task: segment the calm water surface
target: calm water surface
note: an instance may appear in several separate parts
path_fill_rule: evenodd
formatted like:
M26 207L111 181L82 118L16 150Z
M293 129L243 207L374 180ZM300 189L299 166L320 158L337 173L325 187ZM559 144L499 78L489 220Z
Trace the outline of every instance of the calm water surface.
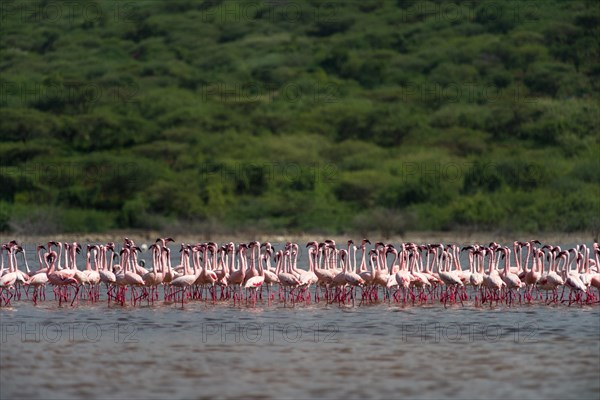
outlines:
M59 308L49 290L48 300L35 307L28 301L13 302L12 307L0 309L0 399L28 398L55 399L80 398L247 398L473 398L600 399L600 307L527 305L510 307L477 308L470 305L445 308L437 304L424 306L377 305L354 307L319 304L288 306L262 304L238 307L200 302L188 303L183 310L177 305L160 305L136 307L101 304Z

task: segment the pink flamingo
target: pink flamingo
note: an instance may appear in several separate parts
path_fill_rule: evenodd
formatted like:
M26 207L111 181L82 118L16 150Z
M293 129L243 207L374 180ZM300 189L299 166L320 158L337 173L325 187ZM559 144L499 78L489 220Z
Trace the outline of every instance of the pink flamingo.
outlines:
M420 270L423 269L422 262L422 257L420 253L420 247L416 245L413 249L413 254L412 262L409 266L409 272L412 276L411 285L412 287L416 287L418 291L418 296L420 301L427 301L427 297L424 293L424 289L429 289L432 285L428 278L428 276ZM415 295L411 291L412 297L414 303ZM427 249L425 245L425 250Z
M586 287L590 287L592 276L593 278L594 274L590 269L590 249L583 243L583 258L579 272L580 276L580 280L583 282Z
M534 241L529 241L531 242L520 242L519 244L520 248L519 253L520 254L523 247L527 247L527 254L525 258L525 260L522 265L522 270L518 275L520 279L524 282L525 282L525 278L528 272L529 272L528 268L529 260L532 255L535 260L535 255L533 251L533 245ZM519 263L521 262L519 258Z
M495 264L495 249L491 248L489 252L490 257L488 274L484 275L483 286L487 288L494 296L497 304L500 297L500 290L506 285L500 276ZM492 297L489 298L492 300ZM490 303L491 306L491 300Z
M511 272L518 275L521 273L521 260L522 256L521 254L522 246L522 242L517 241L513 241L513 249L515 261L514 267L510 267L510 272ZM521 277L518 278L521 279Z
M392 250L396 258L400 257L399 258L399 270L396 272L395 277L399 287L403 292L404 303L406 301L411 283L413 279L412 275L408 269L408 260L409 254L405 247L405 244L402 244L400 253L395 249Z
M259 252L260 247L260 243L257 241L253 241L248 244L248 248L250 249L250 267L245 271L245 275L243 280L244 286L248 279L260 275L256 266L256 257Z
M376 262L376 269L374 274L373 281L375 285L380 286L385 290L388 290L388 282L390 279L390 274L385 261L388 253L388 248L381 242L376 242L374 251L377 255ZM397 285L394 274L393 281Z
M309 289L312 284L316 284L318 282L318 278L312 269L309 254L309 266L308 270L297 269L297 258L299 249L297 244L293 243L291 246L293 258L293 262L291 265L292 274L293 272L301 283L298 286L302 289L298 296L304 298L308 292L308 295L305 300L310 301L310 294Z
M365 281L365 285L368 287L368 291L367 296L370 301L378 299L377 293L378 287L375 283L376 267L376 260L378 257L377 253L373 249L369 251L369 263L370 271L366 270L360 273L361 278Z
M267 285L267 295L269 300L271 300L271 296L270 292L273 284L277 283L278 284L280 283L279 279L276 273L269 269L271 255L270 250L266 250L263 258L267 265L263 272L265 279L264 281Z
M41 295L45 300L45 286L49 281L46 273L41 273L32 275L26 283L28 285L34 288L32 296L32 300L34 303L34 305L37 305L37 300Z
M370 257L370 263L371 271L367 270L366 257L366 244L371 242L367 239L363 239L361 243L361 261L358 273L365 282L365 285L372 285L374 280L375 273L374 269L374 265Z
M470 267L471 269L471 274L469 278L470 284L476 289L480 289L483 282L482 266L483 262L483 255L482 250L475 250L471 252L471 258L472 258Z
M142 278L144 282L145 287L151 288L150 289L149 297L153 302L158 295L157 287L163 283L164 276L162 272L158 270L158 266L160 262L160 250L159 246L154 243L148 248L151 250L153 259L152 260L152 270L143 275Z
M65 242L65 271L68 270L72 271L72 276L76 279L78 283L78 287L77 294L74 300L78 300L78 296L80 292L80 289L85 288L85 285L89 284L88 276L78 269L76 263L76 254L80 252L81 246L75 242L71 244Z
M452 263L453 256L451 252L443 250L443 245L440 244L435 246L441 250L441 255L438 261L438 275L440 279L446 287L445 293L443 295L440 299L446 305L449 298L452 300L458 297L462 303L462 299L458 294L458 288L465 286L462 281L455 271L451 270L450 266Z
M254 276L247 280L244 286L245 290L252 290L252 295L251 297L254 303L256 300L257 292L257 288L262 287L263 283L264 285L265 278L263 265L262 258L258 265L258 275Z
M310 249L308 251L309 258L309 262L313 263L313 268L314 272L317 277L317 285L325 288L325 294L327 299L329 295L329 288L332 284L335 277L337 275L335 271L325 266L321 269L319 261L317 257L321 258L325 250L326 244L324 243L319 244L318 242L314 241L307 243L306 247ZM315 296L317 293L315 291Z
M100 264L99 273L100 281L106 285L108 301L113 297L112 292L113 288L116 283L116 277L113 271L114 253L114 247L108 246L97 246L98 250L98 255ZM108 250L112 251L110 264L111 265L107 264L106 257Z
M26 252L24 248L20 245L16 247L15 256L15 265L17 265L16 259L16 254L21 253L22 253L23 258L26 269L26 273L19 270L17 266L17 283L22 284L23 284L29 279L29 275L31 272L29 268L26 256Z
M450 265L452 264L453 255L449 252L444 250L441 253L440 263L439 261L438 266L438 273L439 277L446 286L453 287L458 287L464 285L458 274L455 273L456 271L450 269Z
M38 245L36 248L37 257L38 257L39 266L38 270L34 271L28 275L30 275L30 277L37 274L45 274L47 273L47 269L44 265L44 263L42 255L41 250L46 250L45 246L43 245Z
M13 289L18 276L17 268L15 262L13 258L14 251L16 251L16 245L7 246L7 252L9 267L8 271L0 277L0 296L4 290L8 291L10 295L6 298L2 297L6 306L10 305L10 301L14 295L10 289Z
M132 263L136 261L132 260L130 253L135 250L126 246L121 252L122 269L121 274L123 275L117 275L117 283L119 283L119 276L121 281L121 286L125 287L127 286L131 287L132 291L132 300L135 305L139 299L135 290L135 287L143 287L145 283L142 277L135 270ZM124 303L124 296L121 301L122 306Z
M286 288L290 288L292 293L293 291L300 283L299 279L293 274L289 270L289 260L290 254L289 250L283 251L280 250L277 254L278 267L276 271L280 284L284 291L284 299L288 298L287 297L285 292Z
M349 286L350 290L349 293L351 297L353 304L354 302L354 291L355 287L359 286L363 286L365 282L352 268L350 259L348 251L344 249L339 251L339 256L342 263L342 272L334 278L334 284L341 287L344 291L345 286ZM340 300L345 301L346 293L344 292Z
M48 280L51 285L55 286L55 295L58 294L59 301L59 305L61 305L63 298L67 301L67 296L59 291L58 293L57 293L56 289L70 286L74 286L76 291L75 296L73 299L74 302L79 290L79 289L77 280L73 277L72 271L66 269L59 271L55 271L56 265L58 261L58 257L55 251L50 251L46 258L49 265L48 270L47 276ZM72 301L71 305L74 303Z
M593 247L594 251L595 262L596 272L592 277L590 280L590 285L594 287L598 290L598 295L600 298L600 259L599 261L600 255L600 247L598 243L594 243Z
M219 250L221 254L221 258L219 262L220 268L216 269L215 272L217 276L217 283L221 288L221 299L223 299L224 293L224 289L228 287L230 275L229 272L230 271L228 253L233 250L235 246L231 242L230 244L222 246Z
M197 282L198 283L205 286L208 286L211 294L212 300L215 301L216 297L214 289L217 282L218 278L217 274L211 269L210 260L208 256L208 252L211 251L211 256L213 260L213 265L216 264L217 256L217 251L216 246L210 245L208 244L202 247L206 252L204 259L204 265L200 272Z
M239 297L237 289L241 290L241 285L243 284L246 271L247 267L246 250L249 247L245 244L240 244L238 248L239 262L238 269L230 272L229 282L234 288L234 303ZM235 263L235 250L232 256L232 268Z
M197 273L196 267L196 263L192 263L192 273L189 273L187 265L186 266L183 275L176 278L170 284L175 287L180 289L181 293L181 304L183 308L186 291L189 288L195 283L198 277L199 271ZM187 248L182 251L185 253L190 252Z
M509 301L512 302L513 290L516 290L520 301L521 299L521 295L519 289L524 286L518 276L518 275L511 271L510 266L510 249L507 247L502 249L504 252L503 256L505 261L504 270L501 278L504 282L509 294Z
M558 298L558 294L557 290L559 286L564 286L564 279L556 272L557 266L558 261L555 261L555 252L549 252L548 257L548 273L542 276L538 282L538 286L543 290L549 291L550 289L553 293L553 301L556 302ZM565 264L567 261L567 256L568 252L561 252L558 258L564 260ZM548 302L548 295L546 295L546 299Z
M565 287L568 287L570 289L569 298L569 306L571 303L571 298L574 291L575 293L575 301L579 300L581 295L587 291L587 287L585 285L581 280L578 273L571 270L571 266L566 264L563 272L563 276L565 283ZM583 255L578 254L576 258L578 262L583 259Z
M86 269L78 273L83 277L77 278L78 272L75 277L81 285L88 284L89 286L88 294L88 298L94 300L95 296L94 292L96 287L100 282L100 274L95 270L91 269L91 256L92 252L96 250L94 246L88 245L86 252ZM74 267L77 268L74 262ZM95 263L96 267L97 265L96 261Z
M524 277L524 281L527 287L527 296L530 302L532 298L532 293L531 293L533 289L541 278L541 268L539 272L537 267L541 267L542 261L544 255L543 251L533 248L531 252L532 252L533 256L533 264L530 270L526 272ZM528 249L531 245L531 243L527 243ZM526 264L523 269L526 270Z

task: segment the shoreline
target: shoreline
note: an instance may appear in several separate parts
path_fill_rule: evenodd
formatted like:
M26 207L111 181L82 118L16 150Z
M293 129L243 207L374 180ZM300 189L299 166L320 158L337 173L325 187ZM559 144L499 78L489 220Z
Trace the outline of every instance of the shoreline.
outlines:
M173 234L156 231L113 231L105 233L67 233L36 235L0 233L0 243L5 243L11 240L16 240L20 243L28 243L42 244L51 240L64 241L78 241L84 243L106 243L112 241L119 244L125 236L140 244L151 244L159 237L172 236L176 243L193 243L211 241L219 243L224 243L232 241L237 243L257 240L261 242L284 243L289 241L299 243L305 243L313 240L322 241L326 239L332 239L339 243L345 243L349 238L359 242L364 236L357 234L341 234L331 235L303 233L291 233L287 234L277 233L235 234L225 234L189 233ZM409 232L403 235L392 235L388 238L384 238L382 234L373 234L365 236L372 241L381 241L395 243L405 242L426 243L486 244L492 242L505 243L517 240L526 241L537 239L544 243L586 243L595 241L594 234L590 232L551 232L535 234L524 233L472 232L448 231L450 232Z

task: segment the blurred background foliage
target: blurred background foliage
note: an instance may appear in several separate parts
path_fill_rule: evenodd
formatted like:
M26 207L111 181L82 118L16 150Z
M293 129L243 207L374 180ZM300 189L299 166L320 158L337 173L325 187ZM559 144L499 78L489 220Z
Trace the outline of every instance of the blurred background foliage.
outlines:
M598 230L600 210L600 28L600 8L596 1L538 1L534 2L381 0L339 2L301 1L108 1L3 1L2 39L0 43L0 230L33 233L104 231L119 228L156 229L195 232L379 232L387 236L413 230L491 230L528 232Z

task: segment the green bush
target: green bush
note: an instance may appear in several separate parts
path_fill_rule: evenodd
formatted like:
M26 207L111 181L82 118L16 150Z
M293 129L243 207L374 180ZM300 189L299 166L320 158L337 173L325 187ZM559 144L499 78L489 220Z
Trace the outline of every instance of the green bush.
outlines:
M5 232L9 230L10 226L11 210L11 208L10 204L4 201L0 201L0 232Z
M285 232L345 233L352 229L382 231L387 235L413 229L495 229L503 232L593 229L597 208L600 149L598 10L594 3L546 2L538 8L484 0L471 4L433 1L291 2L197 2L184 0L166 3L153 1L103 4L100 18L64 12L49 24L21 18L6 18L2 21L0 103L0 228L18 232L101 231L115 228L164 229L212 233L278 230ZM28 5L14 2L8 7L16 13L32 11Z

